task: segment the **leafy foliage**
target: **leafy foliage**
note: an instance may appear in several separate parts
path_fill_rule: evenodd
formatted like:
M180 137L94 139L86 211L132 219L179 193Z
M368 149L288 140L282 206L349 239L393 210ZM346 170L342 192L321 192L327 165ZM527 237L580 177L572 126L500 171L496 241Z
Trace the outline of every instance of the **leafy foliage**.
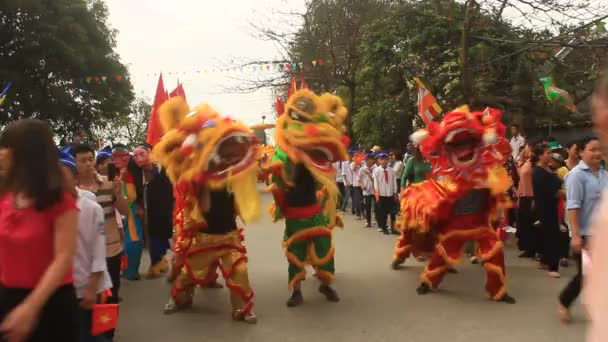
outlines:
M5 0L0 5L0 63L0 80L13 81L13 86L0 111L0 125L26 116L48 121L60 136L68 136L77 131L83 130L89 135L109 122L124 115L134 96L130 81L123 79L117 80L114 75L127 75L127 69L119 60L119 56L114 52L115 42L115 33L108 25L108 11L102 0ZM84 77L107 75L107 80L94 82L85 82Z

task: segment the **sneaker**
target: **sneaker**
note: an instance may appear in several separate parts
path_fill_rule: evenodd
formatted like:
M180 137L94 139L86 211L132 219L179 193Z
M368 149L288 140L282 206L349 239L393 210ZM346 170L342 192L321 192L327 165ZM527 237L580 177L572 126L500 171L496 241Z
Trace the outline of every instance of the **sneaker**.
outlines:
M502 298L499 299L498 302L502 302L508 304L515 304L516 302L516 300L512 297L509 294L505 293Z
M291 296L288 300L286 304L289 307L295 307L301 305L303 302L303 298L302 294L300 290L294 290Z
M385 231L381 228L378 228L377 231L378 232L382 232Z
M550 271L552 272L548 272L548 276L552 278L560 278L560 273L559 273L555 271Z
M431 290L430 286L428 284L424 283L422 283L416 290L417 294L422 295L424 295L430 292Z
M384 235L389 235L390 234L389 230L385 229L382 230L382 231Z
M373 226L369 223L366 223L364 227L365 228L370 228Z
M479 258L477 256L473 256L470 258L470 262L473 264L478 264L479 262Z
M339 302L340 300L339 295L338 297L337 293L331 286L327 285L320 285L319 290L319 292L323 294L329 302Z

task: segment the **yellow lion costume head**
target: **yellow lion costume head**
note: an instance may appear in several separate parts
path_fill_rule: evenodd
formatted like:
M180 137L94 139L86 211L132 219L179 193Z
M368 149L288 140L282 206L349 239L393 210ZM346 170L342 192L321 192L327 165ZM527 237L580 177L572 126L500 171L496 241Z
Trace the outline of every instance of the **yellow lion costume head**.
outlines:
M318 181L331 188L335 187L334 180L335 171L332 166L333 162L348 159L347 149L350 142L346 136L344 124L348 111L339 97L327 93L319 96L306 89L298 91L289 98L285 108L285 112L277 119L275 135L276 143L287 155L290 161L295 164L300 163L304 164Z
M196 198L195 194L187 194L192 191L192 185L214 189L221 189L225 188L234 193L241 217L246 221L255 217L259 212L260 201L256 186L257 171L257 158L260 152L258 143L252 131L247 126L228 117L222 116L205 103L191 111L184 98L178 97L165 102L160 109L160 121L165 133L160 142L154 147L153 156L165 169L170 179L178 189L186 189L184 196ZM200 219L199 213L192 212L193 217Z

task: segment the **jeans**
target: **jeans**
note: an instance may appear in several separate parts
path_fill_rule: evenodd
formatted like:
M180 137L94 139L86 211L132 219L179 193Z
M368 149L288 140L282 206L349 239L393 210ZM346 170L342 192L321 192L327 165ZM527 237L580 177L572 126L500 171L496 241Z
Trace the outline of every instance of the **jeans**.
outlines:
M340 196L337 202L337 209L341 209L342 207L342 202L345 195L345 186L343 182L337 182L337 184L340 194Z
M347 205L348 207L349 200L351 196L351 191L352 187L350 186L345 186L344 195L342 198L342 204L341 209L342 211L346 211Z
M573 254L576 260L577 268L577 273L571 280L563 290L559 297L560 302L564 307L569 308L573 302L577 299L581 291L582 279L582 253L578 252ZM586 245L587 241L585 237L583 237L583 245Z
M372 209L374 205L375 200L374 195L364 195L363 198L363 204L364 202L363 209L363 214L365 217L366 221L369 226L371 226L371 219Z
M362 188L360 187L352 187L351 190L352 198L353 214L355 214L358 216L362 216L363 202Z

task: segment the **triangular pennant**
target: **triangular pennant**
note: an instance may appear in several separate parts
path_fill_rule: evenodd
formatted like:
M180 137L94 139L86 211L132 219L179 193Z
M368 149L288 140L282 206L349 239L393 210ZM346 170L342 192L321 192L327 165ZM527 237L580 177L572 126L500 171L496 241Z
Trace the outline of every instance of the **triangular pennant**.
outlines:
M86 82L89 83L91 82L92 78L93 77L88 76L90 77L86 77Z
M317 61L320 66L324 65L324 60L322 59L320 59Z
M103 76L101 77L103 82L105 83L107 79L107 76Z
M130 78L130 76L129 75L125 75L124 78L125 80L129 80Z
M100 81L100 77L99 76L95 76L94 78L96 82L99 82Z
M260 72L261 70L262 72L264 68L261 64L259 67Z
M116 75L115 78L117 81L121 81L123 78L123 76L121 75Z
M287 63L285 63L284 65L283 63L283 67L286 71L287 70L291 69L291 65Z
M270 70L270 65L266 65L266 69L269 70Z
M301 62L299 64L300 69L303 69L303 64L305 63Z
M317 63L316 59L315 61L314 59L312 62L312 65L316 67Z
M297 63L292 63L291 66L292 69L296 69L297 67Z

